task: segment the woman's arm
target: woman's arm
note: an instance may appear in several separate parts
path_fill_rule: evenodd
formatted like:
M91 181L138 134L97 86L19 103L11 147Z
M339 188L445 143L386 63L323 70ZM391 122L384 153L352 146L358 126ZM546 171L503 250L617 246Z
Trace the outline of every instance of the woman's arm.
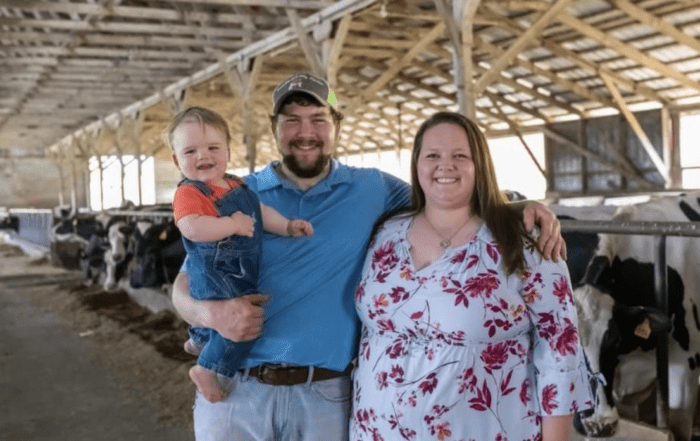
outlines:
M573 422L573 415L563 415L561 416L544 416L542 423L542 441L568 441Z
M210 328L215 330L224 337L233 341L246 341L255 339L261 335L264 316L264 312L261 305L267 300L267 296L260 294L253 294L227 300L218 300L210 301L193 299L190 295L188 273L180 272L173 283L172 303L176 310L185 321L193 326Z
M216 217L204 215L192 214L184 216L178 220L176 224L182 235L188 239L195 242L212 242L220 240L232 235L238 235L252 237L254 232L254 223L252 218L241 212L236 212L230 216Z

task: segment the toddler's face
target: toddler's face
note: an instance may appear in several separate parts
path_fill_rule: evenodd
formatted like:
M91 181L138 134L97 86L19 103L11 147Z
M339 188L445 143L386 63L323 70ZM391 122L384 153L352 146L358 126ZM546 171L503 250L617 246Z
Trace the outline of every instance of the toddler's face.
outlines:
M224 176L230 157L230 152L224 134L209 124L204 124L194 121L181 123L172 133L172 146L174 150L173 160L186 178L221 186L225 186Z

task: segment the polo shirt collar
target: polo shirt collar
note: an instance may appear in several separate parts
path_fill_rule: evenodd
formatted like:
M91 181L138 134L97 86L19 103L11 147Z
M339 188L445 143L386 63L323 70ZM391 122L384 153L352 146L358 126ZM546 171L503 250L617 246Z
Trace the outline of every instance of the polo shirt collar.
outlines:
M317 184L306 191L307 193L311 192L318 193L330 190L335 185L351 182L351 174L349 168L335 160L331 159L331 168L329 174ZM275 167L279 165L279 161L273 161L257 174L258 187L258 191L263 191L272 189L276 187L281 187L299 191L299 188L289 181L283 178L275 171Z

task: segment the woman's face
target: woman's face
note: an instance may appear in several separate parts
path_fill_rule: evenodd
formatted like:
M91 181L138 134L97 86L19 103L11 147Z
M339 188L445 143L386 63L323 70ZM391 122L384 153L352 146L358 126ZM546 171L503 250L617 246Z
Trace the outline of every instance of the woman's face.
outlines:
M450 208L469 207L475 184L475 170L470 146L464 128L451 123L441 123L427 130L424 134L421 151L418 157L416 167L418 179L426 199L426 206L432 206L445 209Z

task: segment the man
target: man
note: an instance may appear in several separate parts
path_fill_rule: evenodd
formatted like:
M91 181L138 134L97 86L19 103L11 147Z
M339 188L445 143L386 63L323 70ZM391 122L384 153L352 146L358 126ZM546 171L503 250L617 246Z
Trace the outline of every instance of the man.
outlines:
M259 289L262 294L215 302L198 301L190 298L186 273L179 274L173 292L173 303L184 319L193 325L212 328L233 341L257 339L240 372L233 379L218 377L227 397L221 402L210 404L198 394L194 409L195 433L198 441L346 440L350 407L350 363L357 353L358 324L354 307L354 292L373 225L382 214L410 203L410 187L399 179L377 170L347 167L331 159L339 134L342 115L334 109L335 96L324 80L308 74L295 74L279 85L273 93L272 129L283 159L246 178L247 183L258 195L262 203L272 206L287 217L308 219L316 232L310 238L290 240L279 236L265 235L263 241ZM557 219L540 204L530 204L524 211L527 227L533 227L535 216L543 222L542 246L545 256L564 255L563 241L559 236Z

